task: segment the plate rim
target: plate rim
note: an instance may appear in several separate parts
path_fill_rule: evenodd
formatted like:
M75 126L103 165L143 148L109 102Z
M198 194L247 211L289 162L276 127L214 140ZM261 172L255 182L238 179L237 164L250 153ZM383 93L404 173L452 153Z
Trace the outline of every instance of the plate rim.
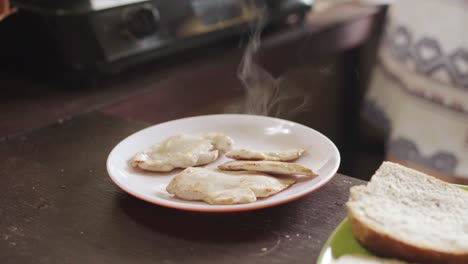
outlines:
M109 153L106 162L106 167L107 173L113 183L117 185L121 190L134 197L149 203L163 207L186 211L209 213L226 213L257 210L280 205L302 198L320 189L334 178L338 171L341 161L341 155L336 145L326 136L320 132L312 128L299 123L279 118L259 115L245 114L215 114L211 115L202 115L186 117L151 125L147 127L134 132L118 142ZM323 139L328 142L335 152L337 161L335 166L332 170L332 175L318 185L315 185L313 189L295 196L287 197L280 200L265 204L259 204L255 207L255 203L246 204L248 207L240 206L232 207L226 206L225 208L213 207L197 207L195 208L189 205L160 203L142 196L134 192L122 184L112 175L110 167L111 157L118 147L126 141L140 133L144 133L144 131L152 129L157 126L163 125L167 125L172 123L181 122L191 119L215 118L217 117L242 118L259 118L288 123L292 125L302 127L311 130Z
M322 247L322 248L317 259L317 264L323 264L323 258L327 249L331 247L332 240L333 240L336 235L343 227L348 221L348 217L344 217L344 219L338 224L330 235L327 240Z

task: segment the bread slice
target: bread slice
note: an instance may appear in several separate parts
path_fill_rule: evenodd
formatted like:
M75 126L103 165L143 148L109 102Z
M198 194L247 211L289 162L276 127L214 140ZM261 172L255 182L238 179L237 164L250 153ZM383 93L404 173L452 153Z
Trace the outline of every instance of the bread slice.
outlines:
M351 188L349 201L347 203L348 216L352 232L359 242L371 251L381 256L402 259L408 261L423 263L468 263L468 192L437 179L422 173L391 162L384 162L366 186L356 186Z

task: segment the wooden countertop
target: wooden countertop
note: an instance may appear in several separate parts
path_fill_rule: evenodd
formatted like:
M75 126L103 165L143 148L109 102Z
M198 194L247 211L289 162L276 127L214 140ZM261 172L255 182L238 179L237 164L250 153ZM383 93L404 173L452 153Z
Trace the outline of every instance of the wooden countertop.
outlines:
M0 146L0 163L2 183L0 187L0 263L221 263L314 263L322 246L332 231L345 216L344 204L350 187L364 181L337 174L333 180L319 190L301 199L283 205L256 211L221 214L185 212L156 206L137 199L125 193L113 184L107 174L105 164L108 153L121 140L130 134L149 125L142 122L130 121L99 113L89 113L60 124L56 124L27 135L3 142Z
M0 208L0 263L252 263L314 263L322 246L333 230L345 216L344 204L350 187L364 182L338 173L332 181L319 190L299 200L282 205L257 211L225 214L212 214L185 212L156 206L134 198L117 188L108 177L105 164L108 153L121 140L136 131L152 124L193 114L201 107L213 102L213 97L228 98L242 94L235 72L243 49L229 47L205 48L202 52L186 53L176 58L141 67L101 83L96 87L75 87L69 90L60 83L37 82L10 75L1 75L2 96L0 100ZM370 30L369 24L379 11L372 7L362 7L362 12L344 21L338 20L315 27L273 36L265 40L265 47L272 55L278 55L276 63L268 63L268 56L262 55L271 71L281 73L288 64L298 65L298 61L282 60L284 54L278 54L277 47L293 47L285 50L294 53L299 44L312 46L304 58L312 58L314 54L326 54L320 47L344 33L361 32L342 46L333 46L332 53L344 51L364 42Z

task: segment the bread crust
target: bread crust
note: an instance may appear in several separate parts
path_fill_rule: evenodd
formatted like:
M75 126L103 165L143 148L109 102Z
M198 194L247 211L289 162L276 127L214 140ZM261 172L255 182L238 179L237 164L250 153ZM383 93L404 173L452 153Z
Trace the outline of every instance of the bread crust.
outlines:
M349 224L350 224L351 230L356 239L365 247L383 257L398 258L409 262L426 263L440 263L455 264L468 263L468 252L463 253L451 252L442 252L409 244L395 238L384 232L374 229L367 225L353 213L352 209L348 204L347 208Z

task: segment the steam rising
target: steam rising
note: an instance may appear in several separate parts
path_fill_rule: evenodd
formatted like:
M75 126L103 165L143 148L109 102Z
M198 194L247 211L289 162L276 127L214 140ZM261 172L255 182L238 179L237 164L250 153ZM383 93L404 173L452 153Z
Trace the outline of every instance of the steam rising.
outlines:
M245 51L237 71L237 76L242 82L245 93L245 101L233 111L240 113L262 115L286 118L291 118L300 112L306 110L308 102L308 97L303 94L294 94L292 87L289 87L283 78L275 78L263 68L255 62L254 58L261 45L261 33L265 23L265 18L260 18L255 24Z

